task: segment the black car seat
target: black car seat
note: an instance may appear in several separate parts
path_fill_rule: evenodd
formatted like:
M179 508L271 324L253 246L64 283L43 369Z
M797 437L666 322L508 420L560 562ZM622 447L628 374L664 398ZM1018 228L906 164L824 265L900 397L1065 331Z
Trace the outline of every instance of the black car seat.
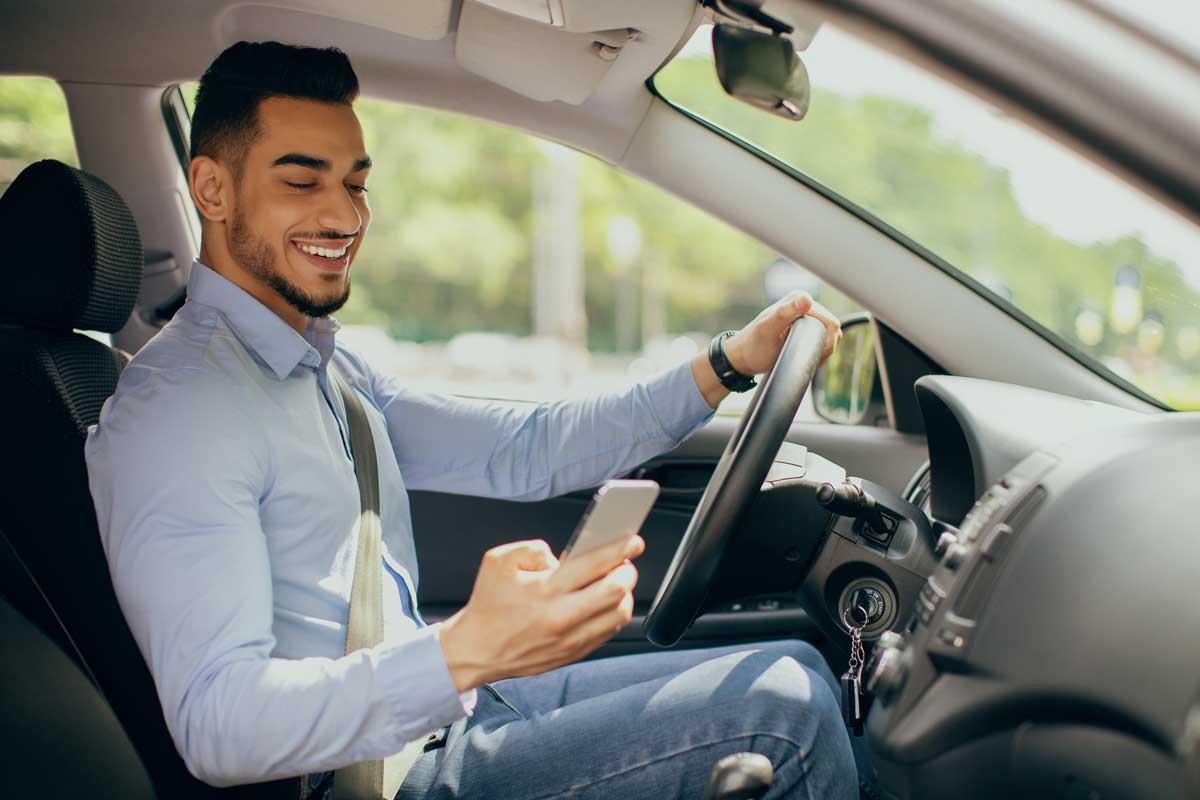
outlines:
M0 528L66 632L61 641L75 648L76 661L107 699L149 773L158 796L166 798L297 798L298 782L284 781L217 791L190 775L169 736L151 677L117 604L97 528L82 452L88 426L97 421L102 404L113 391L127 357L74 329L115 332L125 324L138 296L143 260L140 238L131 212L116 192L100 179L56 161L44 160L26 167L0 198L0 239L4 244L4 289L0 297L0 414L7 422L5 451L8 468L0 486ZM19 602L35 608L38 598L25 597Z
M62 632L44 602L35 611L39 623L0 597L0 716L4 721L0 742L8 768L4 776L4 795L11 797L83 797L110 800L150 800L156 796L145 768L108 704L63 646ZM5 596L18 592L27 600L38 600L36 590L6 539L0 542L0 588Z

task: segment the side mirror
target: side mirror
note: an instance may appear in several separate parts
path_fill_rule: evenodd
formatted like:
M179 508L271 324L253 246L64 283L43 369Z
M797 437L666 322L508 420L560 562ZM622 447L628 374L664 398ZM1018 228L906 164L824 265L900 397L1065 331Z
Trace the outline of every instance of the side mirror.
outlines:
M718 24L713 27L712 40L714 60L720 83L727 94L748 104L794 121L802 119L808 111L810 99L810 83L807 71L788 38L730 25Z
M880 419L888 419L876 357L874 324L868 313L852 315L842 322L843 340L815 375L811 387L814 409L820 417L832 423L853 425L862 424L874 425Z

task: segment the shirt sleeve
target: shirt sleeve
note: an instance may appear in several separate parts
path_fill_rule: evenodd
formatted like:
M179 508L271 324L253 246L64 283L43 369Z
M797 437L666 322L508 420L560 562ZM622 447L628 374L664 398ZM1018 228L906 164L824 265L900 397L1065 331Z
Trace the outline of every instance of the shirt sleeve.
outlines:
M170 733L192 774L209 784L226 786L334 769L356 761L379 759L399 751L405 743L464 715L463 704L444 663L437 625L414 632L413 637L336 658L274 659L272 588L267 549L259 518L258 499L269 489L272 473L270 450L228 385L163 374L109 400L86 445L86 459L101 535L118 600L152 674Z
M537 500L594 486L678 445L711 418L715 410L706 403L692 375L690 361L622 391L588 398L521 406L406 390L393 377L371 374L374 399L387 420L389 433L407 488L522 500Z

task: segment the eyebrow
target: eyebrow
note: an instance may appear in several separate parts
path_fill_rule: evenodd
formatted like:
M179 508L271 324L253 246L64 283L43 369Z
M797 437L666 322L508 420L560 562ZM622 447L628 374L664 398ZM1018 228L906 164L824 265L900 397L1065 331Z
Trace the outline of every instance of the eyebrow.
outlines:
M272 167L295 165L321 171L330 171L331 163L326 159L299 153L288 153L278 158L272 163ZM356 172L368 169L373 165L370 156L363 156L355 161L351 172Z

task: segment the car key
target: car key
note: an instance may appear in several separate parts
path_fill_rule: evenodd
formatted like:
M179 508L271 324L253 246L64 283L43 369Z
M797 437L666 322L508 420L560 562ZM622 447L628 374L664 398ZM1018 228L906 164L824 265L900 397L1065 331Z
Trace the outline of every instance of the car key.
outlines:
M862 736L865 716L863 709L863 696L861 683L864 660L864 650L862 642L862 634L869 616L866 610L857 606L852 613L863 620L862 624L853 624L843 613L843 620L849 630L851 638L850 657L847 670L840 679L844 719L847 727L854 736Z

